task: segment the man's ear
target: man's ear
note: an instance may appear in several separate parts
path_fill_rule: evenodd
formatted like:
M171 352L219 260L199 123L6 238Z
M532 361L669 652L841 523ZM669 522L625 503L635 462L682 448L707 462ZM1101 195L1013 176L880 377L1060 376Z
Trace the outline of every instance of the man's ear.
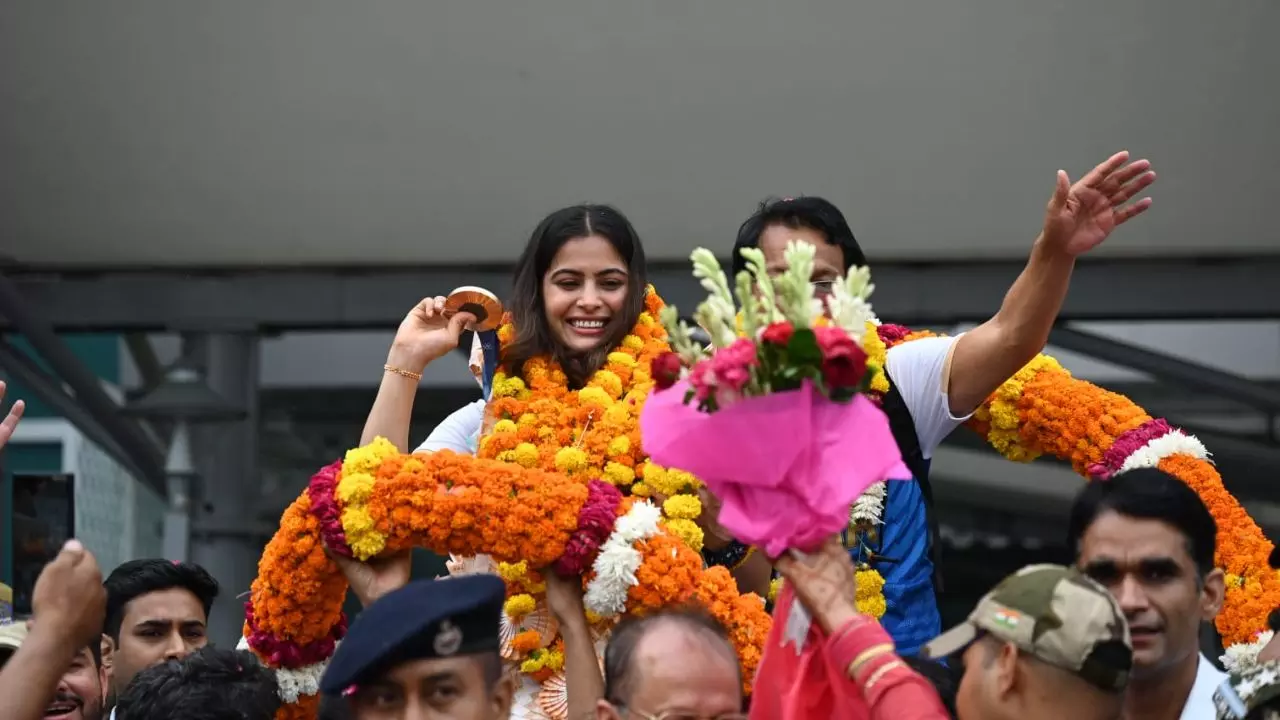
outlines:
M1018 663L1019 651L1012 643L1005 642L1000 644L994 658L994 667L996 687L999 697L1004 698L1012 694L1020 680L1018 677L1019 671Z
M103 665L109 668L113 666L114 654L116 649L114 640L108 635L104 633L100 639L100 649Z
M596 720L619 720L620 716L618 712L611 703L604 699L600 699L597 703L596 712L594 716Z
M501 679L494 686L492 699L496 718L508 718L513 704L514 693L516 688L516 679L512 673L504 673Z
M1223 570L1216 568L1205 576L1201 597L1201 616L1204 621L1211 622L1216 618L1224 602L1225 596L1225 576Z

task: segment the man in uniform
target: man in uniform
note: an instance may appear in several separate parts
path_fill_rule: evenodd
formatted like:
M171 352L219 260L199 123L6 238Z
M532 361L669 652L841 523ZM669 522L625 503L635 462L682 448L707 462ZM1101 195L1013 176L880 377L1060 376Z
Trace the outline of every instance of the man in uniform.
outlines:
M345 700L354 720L407 720L411 718L448 718L460 720L499 720L508 719L515 685L504 674L499 649L499 623L506 591L503 582L494 575L476 575L453 578L410 582L373 602L358 616L334 656L319 686L330 703L337 696Z

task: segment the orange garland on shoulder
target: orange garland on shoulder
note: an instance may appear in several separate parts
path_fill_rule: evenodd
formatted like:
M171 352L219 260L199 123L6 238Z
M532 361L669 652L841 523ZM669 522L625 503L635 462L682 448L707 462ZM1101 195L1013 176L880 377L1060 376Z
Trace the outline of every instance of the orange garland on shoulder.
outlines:
M1040 355L1026 365L986 400L968 424L1006 458L1026 462L1044 454L1070 461L1074 469L1086 477L1107 476L1138 467L1158 467L1185 482L1202 498L1218 525L1216 564L1227 574L1226 601L1215 622L1226 646L1250 642L1256 634L1267 629L1267 615L1280 605L1280 580L1269 561L1274 545L1228 490L1200 441L1148 413L1124 396L1075 378L1052 357ZM869 363L883 368L888 348L931 334L916 333L901 326L883 325L867 335ZM887 376L881 373L872 389L882 393L888 391Z

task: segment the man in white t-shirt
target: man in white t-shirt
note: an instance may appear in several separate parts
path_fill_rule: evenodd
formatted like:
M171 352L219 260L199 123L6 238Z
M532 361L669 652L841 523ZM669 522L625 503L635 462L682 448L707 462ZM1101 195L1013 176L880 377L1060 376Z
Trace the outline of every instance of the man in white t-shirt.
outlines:
M856 562L870 562L884 575L887 611L880 621L895 640L899 654L911 655L941 631L937 600L937 519L931 516L930 460L935 450L991 393L1042 350L1065 297L1076 258L1103 242L1114 228L1145 211L1151 200L1128 202L1156 179L1148 161L1129 162L1128 153L1117 153L1072 185L1060 170L1057 187L1047 206L1044 225L1026 266L994 316L971 331L955 338L930 338L904 343L888 350L885 371L891 388L882 403L913 480L889 485L883 512L884 525L874 537L845 537ZM747 247L760 248L771 273L786 270L785 249L790 241L808 242L817 248L811 281L820 295L851 268L868 264L843 214L835 205L820 197L796 197L766 202L742 224L735 243L732 272L735 276L746 267L739 251ZM717 556L733 557L731 552L714 548L714 533L708 533L708 561L724 563ZM754 577L745 563L737 575L740 584L751 588Z
M1226 676L1199 652L1201 624L1214 620L1225 598L1225 573L1214 566L1217 530L1215 521L1197 494L1182 481L1155 468L1142 468L1088 484L1075 501L1070 514L1068 540L1080 569L1115 594L1130 626L1135 665L1126 695L1125 716L1128 720L1211 720L1217 716L1212 695Z

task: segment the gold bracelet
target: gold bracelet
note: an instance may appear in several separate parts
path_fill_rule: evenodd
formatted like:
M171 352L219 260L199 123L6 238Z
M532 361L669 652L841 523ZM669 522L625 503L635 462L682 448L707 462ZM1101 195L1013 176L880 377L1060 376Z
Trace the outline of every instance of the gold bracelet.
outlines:
M384 370L391 373L417 381L422 380L422 373L407 370L395 367L389 364L384 364Z
M901 659L896 659L883 665L873 672L863 685L863 689L864 695L870 691L885 675L895 669L907 667Z
M847 673L850 677L856 679L856 675L863 665L875 658L895 650L895 646L891 643L886 643L874 646L860 653L848 666Z

